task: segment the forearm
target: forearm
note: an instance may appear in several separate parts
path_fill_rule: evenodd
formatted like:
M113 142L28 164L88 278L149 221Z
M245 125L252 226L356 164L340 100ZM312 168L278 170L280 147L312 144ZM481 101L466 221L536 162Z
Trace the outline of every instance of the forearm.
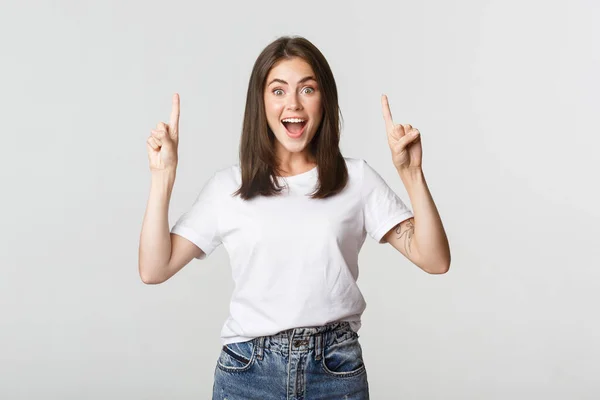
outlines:
M161 276L161 270L169 263L171 252L171 245L170 232L168 220L168 209L171 195L175 179L175 171L153 171L151 177L151 184L150 193L144 218L140 237L139 254L139 272L141 277L144 282L149 283L153 282L155 278Z
M424 265L428 271L440 273L444 273L448 270L451 258L448 240L439 214L427 185L422 168L409 170L407 169L398 171L401 178L406 188L413 208L414 218L414 230L412 244L420 256Z

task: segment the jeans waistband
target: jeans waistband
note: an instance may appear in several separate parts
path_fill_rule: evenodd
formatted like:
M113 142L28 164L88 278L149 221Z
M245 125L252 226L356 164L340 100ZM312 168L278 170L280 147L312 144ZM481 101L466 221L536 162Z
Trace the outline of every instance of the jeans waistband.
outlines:
M337 321L322 326L310 327L301 327L286 330L270 336L259 337L254 339L254 343L256 346L258 360L262 359L264 349L269 348L275 351L286 352L314 350L316 359L320 360L323 347L334 343L343 341L355 334L348 321Z

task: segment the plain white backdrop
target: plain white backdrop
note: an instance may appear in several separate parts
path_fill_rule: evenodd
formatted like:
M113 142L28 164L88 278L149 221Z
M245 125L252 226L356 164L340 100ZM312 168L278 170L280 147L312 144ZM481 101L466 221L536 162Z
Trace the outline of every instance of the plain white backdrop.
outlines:
M222 245L205 261L194 260L163 285L146 285L139 279L137 262L139 235L150 183L145 141L158 121L168 122L173 92L181 94L180 161L170 208L170 225L191 206L202 186L215 170L236 163L248 80L255 58L268 43L282 35L301 35L312 41L328 59L337 81L344 122L341 145L344 156L365 158L409 205L409 198L392 164L381 113L380 94L388 94L395 123L410 123L422 132L424 173L448 234L452 253L451 269L446 275L427 275L390 246L367 240L360 255L359 285L368 303L360 335L373 399L596 399L600 397L600 325L599 321L600 239L599 181L600 5L597 1L254 1L250 2L146 1L1 1L0 10L2 153L0 160L0 399L208 399L232 286L228 256Z

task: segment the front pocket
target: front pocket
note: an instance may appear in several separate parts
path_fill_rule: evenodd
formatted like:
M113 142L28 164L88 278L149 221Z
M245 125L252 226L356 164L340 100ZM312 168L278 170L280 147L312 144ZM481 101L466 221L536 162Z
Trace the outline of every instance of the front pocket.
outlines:
M362 356L362 349L358 341L358 336L355 332L348 339L328 345L323 349L322 366L323 370L327 373L339 377L350 377L358 375L366 371Z
M220 369L229 372L239 372L244 371L250 368L254 361L255 349L254 341L253 340L245 342L231 343L223 346L217 364Z

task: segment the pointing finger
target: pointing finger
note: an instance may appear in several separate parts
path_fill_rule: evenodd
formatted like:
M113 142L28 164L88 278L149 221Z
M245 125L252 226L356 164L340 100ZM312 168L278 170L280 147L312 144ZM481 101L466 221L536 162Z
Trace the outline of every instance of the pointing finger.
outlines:
M393 130L394 126L387 96L386 95L382 95L381 99L383 115L387 131L390 132Z
M178 133L179 126L180 106L180 100L179 96L176 92L172 98L172 110L170 118L170 132L175 135L179 134Z

